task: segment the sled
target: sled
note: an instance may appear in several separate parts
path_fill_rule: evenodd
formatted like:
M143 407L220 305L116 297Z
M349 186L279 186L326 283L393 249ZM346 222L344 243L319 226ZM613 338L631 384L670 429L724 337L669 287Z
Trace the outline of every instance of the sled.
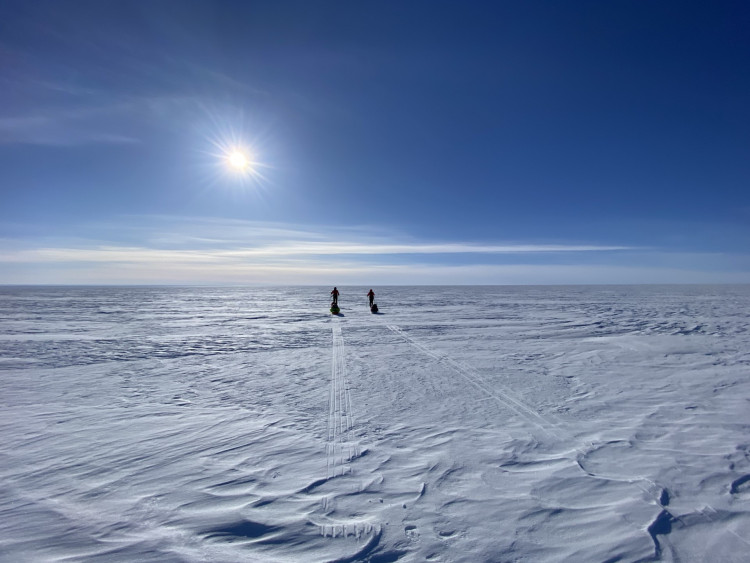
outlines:
M335 315L339 314L340 310L340 309L337 304L333 303L332 303L330 308L330 312Z
M370 307L371 313L376 313L378 312L378 308L377 304L374 304Z

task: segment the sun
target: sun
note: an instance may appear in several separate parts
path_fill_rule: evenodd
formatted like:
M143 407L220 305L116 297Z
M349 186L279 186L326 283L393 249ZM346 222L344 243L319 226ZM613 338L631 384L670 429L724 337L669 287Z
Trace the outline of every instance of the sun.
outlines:
M235 150L228 155L227 159L231 167L237 170L242 171L246 170L250 165L250 161L246 155L239 151Z
M264 170L272 168L262 159L262 151L257 150L262 141L259 137L251 138L241 132L246 128L241 126L241 118L238 124L231 124L228 117L222 118L219 113L210 116L213 122L212 131L207 132L206 139L207 147L202 151L201 166L206 172L206 182L211 185L219 184L236 189L246 190L251 188L255 191L268 185L268 180L264 174Z
M220 157L220 163L223 170L223 174L231 177L235 183L238 179L243 185L248 182L255 185L259 185L266 180L261 171L266 166L258 160L255 151L242 144L226 144L222 147L218 147L221 151L215 154Z

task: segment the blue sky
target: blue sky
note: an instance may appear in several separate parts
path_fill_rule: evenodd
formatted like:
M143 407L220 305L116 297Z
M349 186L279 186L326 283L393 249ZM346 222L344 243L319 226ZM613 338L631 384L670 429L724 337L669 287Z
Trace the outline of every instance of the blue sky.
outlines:
M0 16L0 283L216 283L309 284L750 283L750 5L745 2L587 1L387 2L71 1L2 2ZM254 162L251 172L231 170L225 158L238 147Z

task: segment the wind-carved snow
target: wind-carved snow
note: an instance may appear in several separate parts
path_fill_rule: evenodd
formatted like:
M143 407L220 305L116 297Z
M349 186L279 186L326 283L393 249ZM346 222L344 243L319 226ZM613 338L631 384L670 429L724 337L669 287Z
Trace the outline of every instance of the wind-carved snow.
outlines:
M370 314L364 288L341 288L342 317L327 314L329 288L6 288L0 290L0 426L4 437L0 450L0 559L10 561L110 560L116 561L746 561L750 552L750 336L750 287L663 287L516 287L376 288L381 315Z

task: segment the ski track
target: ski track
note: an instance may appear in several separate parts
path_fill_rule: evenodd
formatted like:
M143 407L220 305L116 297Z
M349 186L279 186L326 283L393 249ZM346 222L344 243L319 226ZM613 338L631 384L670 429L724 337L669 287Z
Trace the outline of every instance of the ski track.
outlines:
M340 326L335 320L332 329L333 338L332 353L332 368L329 398L328 431L327 446L327 473L326 478L330 479L347 473L351 471L350 461L359 455L358 444L352 440L350 433L353 427L353 417L350 391L346 372L345 351L342 331Z
M350 389L347 377L343 334L338 318L334 316L332 328L332 360L327 431L326 456L326 482L337 478L353 474L351 463L360 455L360 447L353 434L354 421ZM321 534L325 537L335 538L352 536L359 539L364 536L371 535L359 555L368 552L375 548L381 536L381 526L368 520L360 521L353 519L340 523L326 516L324 523L319 524ZM327 516L336 508L329 494L322 497L322 509Z

